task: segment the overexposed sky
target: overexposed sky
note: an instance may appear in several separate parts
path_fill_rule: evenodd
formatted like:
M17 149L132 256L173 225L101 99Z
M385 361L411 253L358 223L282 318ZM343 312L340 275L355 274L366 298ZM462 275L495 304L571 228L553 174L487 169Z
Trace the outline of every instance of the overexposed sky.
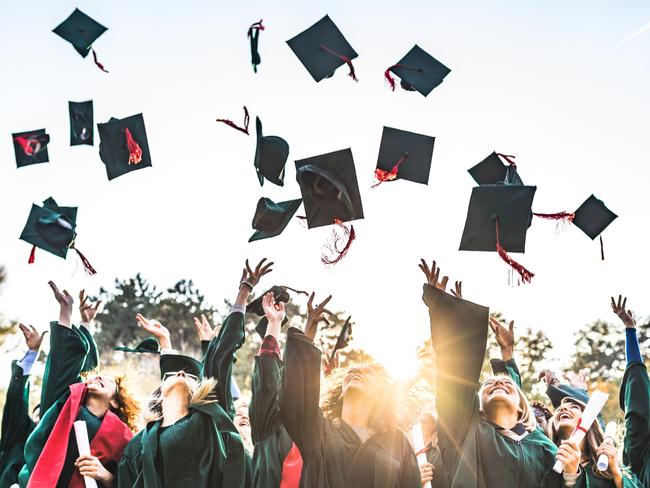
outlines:
M276 270L260 287L282 283L335 296L331 307L346 310L356 319L355 340L381 359L413 357L413 348L428 335L427 316L422 301L418 257L436 258L453 279L463 279L466 298L503 312L521 327L543 328L562 354L570 354L574 330L598 318L611 318L609 295L622 291L639 314L647 315L648 237L647 231L650 128L650 33L642 29L650 22L650 4L638 1L619 3L596 0L558 1L322 1L144 1L78 2L39 0L25 4L4 2L0 8L0 58L4 67L0 95L1 259L10 275L0 300L2 314L44 328L58 313L46 283L51 278L74 293L83 286L91 292L139 272L161 288L190 277L214 304L235 294L244 258L273 257ZM533 208L540 213L576 209L592 192L620 216L604 233L606 261L600 262L599 247L574 226L557 235L554 223L535 221L528 233L527 254L513 256L536 274L532 285L509 287L507 267L494 253L458 252L473 180L466 171L494 150L516 155L521 178L538 186ZM328 230L307 230L295 219L280 237L248 244L255 205L261 195L279 201L300 197L293 161L351 146L363 197L365 220L354 222L358 237L344 261L330 270L320 265L320 248ZM69 147L68 102L93 99L95 123L143 112L153 166L108 182L98 152L99 137L95 130L95 146ZM100 273L87 278L72 251L67 262L39 250L35 265L26 264L31 246L18 239L32 204L53 196L61 206L79 206L77 244ZM370 190L383 125L436 136L429 186L399 181ZM345 66L333 78L315 83L285 42L328 13L360 56L354 62L360 83L349 80ZM382 74L416 43L453 70L426 99L417 93L389 90ZM253 166L255 115L262 119L265 134L285 137L291 148L284 188L267 183L260 189ZM50 31L77 7L110 29L93 45L110 74L100 72L89 57L83 60L70 45ZM50 135L49 163L16 170L10 133L45 127ZM246 28L262 17L267 28L260 36L261 63L257 75L251 70ZM220 117L241 121L243 104L252 112L250 137L215 122Z

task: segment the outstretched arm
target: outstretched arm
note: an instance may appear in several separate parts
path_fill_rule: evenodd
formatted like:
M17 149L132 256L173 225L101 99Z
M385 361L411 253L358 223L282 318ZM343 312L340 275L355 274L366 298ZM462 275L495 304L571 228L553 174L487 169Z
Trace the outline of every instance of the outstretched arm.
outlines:
M490 362L494 374L505 374L511 377L521 389L522 387L522 382L520 373L514 357L515 336L514 333L514 321L511 321L508 328L504 327L501 322L493 317L489 317L489 323L490 327L501 350L501 360L491 358Z

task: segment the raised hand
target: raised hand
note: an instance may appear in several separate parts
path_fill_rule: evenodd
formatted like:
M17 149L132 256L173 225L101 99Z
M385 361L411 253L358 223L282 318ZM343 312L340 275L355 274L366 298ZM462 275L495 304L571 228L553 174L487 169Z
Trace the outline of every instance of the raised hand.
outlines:
M158 340L162 349L172 349L169 330L158 321L146 319L144 316L139 313L136 316L137 325L141 327Z
M432 261L431 267L428 266L424 259L421 259L421 263L418 265L425 275L428 284L437 288L444 292L446 289L449 277L447 276L443 276L442 280L438 282L440 275L441 271L439 267L436 266L436 261Z
M540 372L538 376L538 380L543 380L547 386L556 386L560 384L560 380L556 377L555 373L550 370L546 369Z
M71 318L73 306L74 301L72 296L65 289L61 293L53 281L49 281L48 284L52 290L55 298L59 304L60 308L59 321L58 321L60 325L70 328L71 326Z
M193 321L197 335L200 341L211 341L217 334L220 328L218 327L212 328L205 314L201 314L201 318L193 317Z
M245 265L240 282L240 284L248 287L251 292L258 283L261 277L271 272L272 268L273 262L265 263L268 258L263 258L256 266L255 270L252 270L249 264L248 260L246 260Z
M262 305L264 312L265 316L268 320L269 324L281 324L285 317L285 304L281 302L277 303L273 293L269 292L263 296Z
M38 352L44 337L47 332L47 330L40 334L38 332L32 325L26 326L19 322L19 327L23 334L25 338L26 345L30 351Z
M313 302L315 295L313 291L308 301L307 306L308 315L304 333L313 340L314 339L318 328L318 324L322 321L328 321L324 316L323 318L323 313L329 313L325 308L333 296L329 296L319 304L314 307Z
M587 369L582 369L577 373L570 371L566 372L565 376L570 385L574 387L583 389L584 390L588 390L588 386L587 377L589 370Z
M450 293L457 298L463 299L462 298L462 281L456 281L455 283L454 290L451 290Z
M507 361L513 357L515 341L514 328L514 321L510 321L508 329L503 326L500 321L493 317L489 317L489 325L495 336L497 342L501 349L503 359Z
M79 308L82 323L87 324L91 323L95 318L97 314L98 309L102 302L101 299L93 305L87 302L89 297L85 294L85 290L81 290L79 294L80 303Z
M614 297L611 297L611 304L613 312L621 319L626 328L635 328L636 324L633 314L631 310L626 310L627 297L623 298L620 294L617 301L615 301Z

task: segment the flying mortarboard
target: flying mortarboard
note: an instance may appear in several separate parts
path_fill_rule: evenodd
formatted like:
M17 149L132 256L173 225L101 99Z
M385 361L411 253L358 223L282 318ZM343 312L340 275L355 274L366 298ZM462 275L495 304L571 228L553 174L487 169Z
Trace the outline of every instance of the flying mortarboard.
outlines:
M37 247L42 249L62 258L66 258L68 249L75 249L86 270L90 274L95 274L96 272L85 256L75 247L77 207L60 207L52 197L44 201L42 207L33 204L26 224L19 238L33 245L30 255L29 264L35 263L35 251Z
M514 160L514 156L510 156L500 153L492 152L488 157L468 170L470 174L479 185L503 184L519 185L523 185L523 182L517 173L517 169ZM502 158L509 164L506 165L502 162Z
M279 235L284 230L295 213L302 203L302 199L297 199L283 202L275 203L271 200L263 197L258 202L252 224L253 228L257 231L250 237L249 242L269 238Z
M112 118L107 122L98 124L98 130L100 138L99 154L106 167L108 179L111 180L129 172L152 166L146 132L142 113L122 119Z
M402 88L409 91L417 91L426 97L431 91L441 83L451 70L437 60L417 45L415 45L398 63L386 69L384 75L394 92L395 86L395 80L391 77L391 72L400 77Z
M273 287L249 303L246 308L246 313L254 314L262 318L255 327L256 332L263 338L265 338L268 321L265 316L262 304L263 298L266 293L273 293L274 298L276 303L288 303L291 297L290 298L289 290L298 294L308 295L308 293L304 291L298 290L285 286L273 286ZM289 320L285 317L282 325L285 325Z
M157 340L153 337L149 337L139 343L136 347L132 348L125 346L114 347L113 350L133 353L145 353L160 354L160 346Z
M260 184L263 185L265 177L270 182L282 187L284 183L285 166L289 153L289 145L285 140L277 136L263 136L262 131L262 124L260 119L256 116L256 126L257 142L254 163Z
M525 252L526 233L532 219L532 203L536 189L536 186L508 185L486 185L473 188L466 221L459 250L478 251L496 251L502 259L520 274L523 282L529 282L534 275L510 257L507 252Z
M70 130L70 146L86 144L84 145L93 145L93 137L94 133L93 128L93 102L91 100L83 102L69 102Z
M202 366L201 362L192 357L178 354L161 354L160 359L161 380L165 375L167 373L173 373L181 371L195 376L201 379Z
M48 162L49 158L47 150L47 146L50 140L49 136L44 129L30 131L17 133L12 134L16 163L18 168L29 165Z
M337 341L334 347L330 356L330 362L334 359L336 352L345 348L348 344L352 334L351 315L346 320L337 339Z
M304 31L286 42L316 82L331 77L340 66L347 64L350 70L349 75L353 80L357 80L352 60L358 56L354 50L327 14L322 19Z
M249 28L247 32L247 36L250 40L251 56L251 61L255 74L257 71L257 67L261 62L261 58L258 49L258 44L260 31L265 30L262 18L259 21L252 24Z
M52 31L72 44L76 51L84 58L92 51L95 64L104 72L108 72L98 60L95 51L92 47L93 43L108 29L76 8L71 15Z
M375 178L377 182L373 187L380 185L383 181L392 181L398 179L402 179L424 184L428 183L435 138L430 136L415 133L384 126L379 152Z

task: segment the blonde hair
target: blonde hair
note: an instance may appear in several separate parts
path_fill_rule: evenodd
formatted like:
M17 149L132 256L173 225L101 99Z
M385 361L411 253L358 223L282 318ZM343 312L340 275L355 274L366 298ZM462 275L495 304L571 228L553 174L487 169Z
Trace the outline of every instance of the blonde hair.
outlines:
M511 381L517 392L519 398L518 409L519 415L516 423L522 424L527 432L532 432L537 429L537 421L532 408L525 394L513 379L505 374L498 374L489 377L484 381L479 390L479 392L482 390L486 382L498 378L506 378ZM482 413L483 411L482 402L480 406ZM479 395L479 401L481 401L481 395Z
M217 381L212 378L201 380L196 387L187 389L187 401L188 405L199 405L213 403L217 401L216 395L214 391ZM146 422L158 421L163 419L162 404L163 399L161 385L151 394L148 400L145 416Z
M595 421L589 429L585 438L584 448L582 451L582 457L587 459L591 465L593 473L598 477L606 479L613 479L612 475L607 471L602 471L597 468L598 457L597 450L606 438L599 422L599 421ZM559 432L556 425L559 411L559 407L557 408L547 426L547 434L554 444L559 445L560 441ZM570 397L565 397L562 401L560 407L566 403L572 403L579 406L583 411L586 406L583 402Z

